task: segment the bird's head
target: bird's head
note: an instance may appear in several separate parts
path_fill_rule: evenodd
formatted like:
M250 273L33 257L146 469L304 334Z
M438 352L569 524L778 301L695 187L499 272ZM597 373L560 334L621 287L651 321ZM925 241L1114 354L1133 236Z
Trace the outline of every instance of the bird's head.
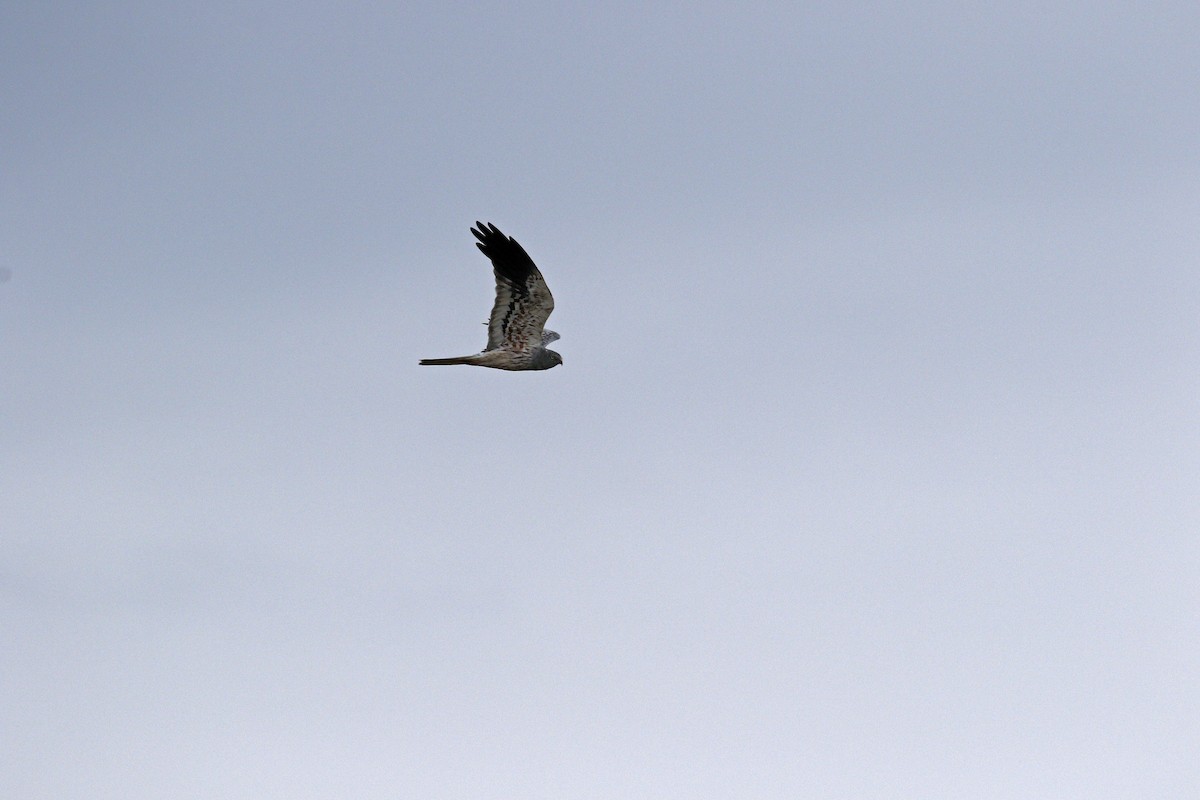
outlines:
M532 369L539 369L543 370L552 368L563 363L562 356L557 352L542 348L538 348L533 355L533 361L531 365Z

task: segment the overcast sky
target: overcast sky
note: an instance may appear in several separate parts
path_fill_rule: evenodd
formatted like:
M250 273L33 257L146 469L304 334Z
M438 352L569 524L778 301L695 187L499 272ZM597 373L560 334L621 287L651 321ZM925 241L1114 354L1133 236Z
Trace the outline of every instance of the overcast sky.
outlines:
M904 798L1182 798L1200 792L1200 7L1195 3L614 3L8 2L0 10L0 796L26 800L208 798ZM417 359L479 351L494 287L468 226L493 221L527 248L554 290L564 366L541 374L417 366Z

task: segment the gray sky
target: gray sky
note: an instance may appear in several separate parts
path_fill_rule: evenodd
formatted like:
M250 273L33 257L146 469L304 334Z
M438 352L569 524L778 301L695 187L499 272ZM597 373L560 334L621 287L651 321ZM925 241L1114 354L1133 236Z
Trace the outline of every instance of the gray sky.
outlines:
M645 5L208 3L3 3L0 12L0 411L0 796L38 798L1184 798L1200 786L1200 432L1196 370L1200 349L1200 8L1194 3L878 3ZM416 367L417 358L478 351L492 292L490 270L467 231L475 220L493 221L527 247L555 292L564 367L541 374Z

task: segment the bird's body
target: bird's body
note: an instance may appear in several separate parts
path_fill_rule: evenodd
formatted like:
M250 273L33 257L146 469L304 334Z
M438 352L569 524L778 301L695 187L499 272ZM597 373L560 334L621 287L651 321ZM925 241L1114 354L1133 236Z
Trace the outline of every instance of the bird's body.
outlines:
M503 234L495 225L478 223L471 231L479 241L476 246L492 261L496 282L496 298L488 324L488 341L485 350L475 355L421 360L420 365L472 365L515 371L548 369L563 363L561 355L545 346L561 337L556 333L543 328L554 307L553 298L534 262L515 240Z
M562 363L561 358L553 359L553 351L538 348L526 354L518 354L503 350L484 351L478 354L458 357L423 359L418 363L422 365L473 365L513 371L549 369Z

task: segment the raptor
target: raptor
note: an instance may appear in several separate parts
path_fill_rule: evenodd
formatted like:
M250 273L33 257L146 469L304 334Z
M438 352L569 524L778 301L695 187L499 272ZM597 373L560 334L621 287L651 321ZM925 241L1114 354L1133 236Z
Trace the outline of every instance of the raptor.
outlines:
M544 326L554 307L553 297L535 263L516 240L502 233L495 225L477 222L471 231L478 240L477 246L492 262L496 283L496 297L489 320L487 344L483 351L474 355L420 360L420 365L470 365L517 371L524 370L546 370L563 363L562 356L546 346L561 337Z

